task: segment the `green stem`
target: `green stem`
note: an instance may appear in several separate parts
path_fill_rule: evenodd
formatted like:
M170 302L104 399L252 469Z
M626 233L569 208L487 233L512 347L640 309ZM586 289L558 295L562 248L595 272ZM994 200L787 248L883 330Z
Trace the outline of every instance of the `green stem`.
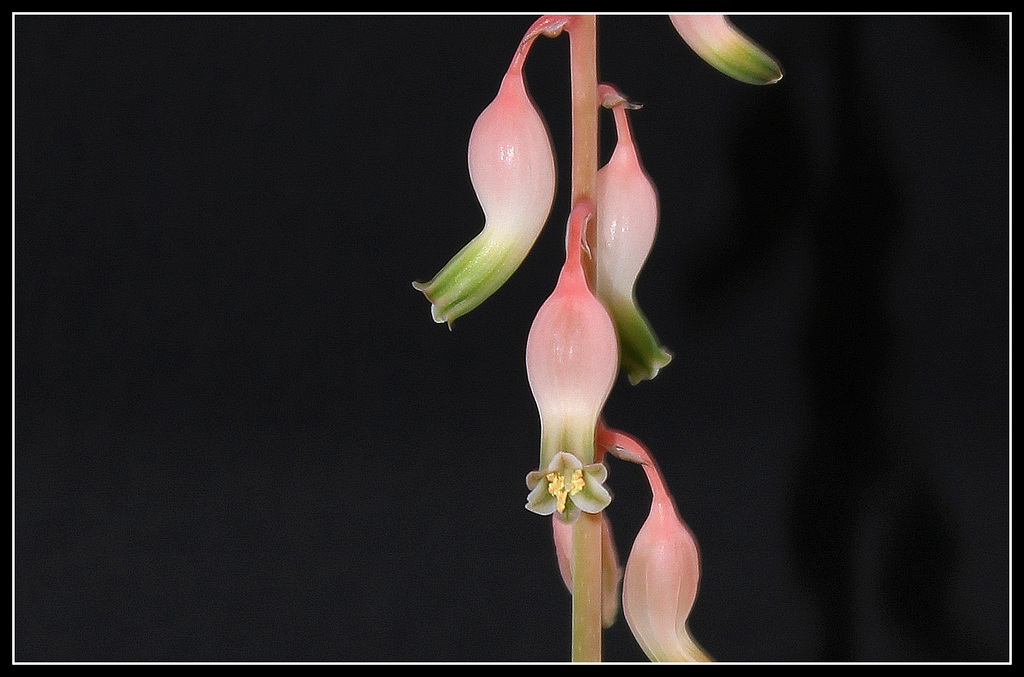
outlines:
M600 101L598 95L596 17L588 15L574 17L567 27L570 37L570 71L572 94L572 204L585 197L593 199L598 165L598 117Z
M602 571L601 567L602 523L601 514L581 513L573 527L573 580L572 603L572 662L600 662L602 657Z
M572 18L567 27L570 39L570 69L572 96L572 206L585 199L593 201L598 163L598 119L599 109L597 63L597 33L596 16L580 15ZM602 562L601 557L602 519L600 514L582 513L573 528L572 661L577 662L600 662L602 650ZM592 279L593 263L584 266ZM597 220L595 214L590 223L592 228ZM592 243L592 235L586 238Z

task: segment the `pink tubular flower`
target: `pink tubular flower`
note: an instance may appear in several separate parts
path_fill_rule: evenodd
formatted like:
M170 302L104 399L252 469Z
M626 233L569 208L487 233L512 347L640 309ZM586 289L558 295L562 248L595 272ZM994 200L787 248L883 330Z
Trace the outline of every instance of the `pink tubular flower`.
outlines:
M664 349L637 304L634 289L637 277L653 245L659 219L659 205L657 191L642 165L633 140L626 109L640 107L628 102L615 88L605 84L599 90L603 105L613 110L617 133L617 143L608 163L597 172L596 187L598 220L595 239L596 269L595 290L614 320L619 337L621 362L632 383L654 378L660 369L671 361L671 353Z
M527 375L541 418L541 449L539 469L527 474L527 485L530 490L527 509L542 515L556 513L566 521L574 521L581 510L591 513L600 512L612 499L603 485L606 472L604 464L594 462L594 439L597 423L618 371L618 346L614 327L604 307L588 288L581 260L582 238L586 223L593 218L594 209L591 201L583 200L574 209L570 217L566 260L554 290L537 313L529 334L526 353Z
M484 229L449 261L433 279L426 283L417 282L412 285L424 293L432 305L431 311L435 322L451 324L456 318L469 312L496 291L519 266L534 243L548 217L555 193L556 171L553 149L546 124L530 98L524 82L523 65L529 48L536 36L557 34L557 30L532 30L523 40L503 80L497 96L478 118L471 133L468 154L470 178L485 215Z
M687 620L697 595L700 572L699 551L693 535L680 517L673 500L653 459L642 443L624 434L609 430L602 425L597 441L618 456L642 464L652 489L652 503L649 515L634 541L626 566L622 586L622 608L629 627L647 656L653 661L684 662L708 662L712 660L690 636Z
M715 14L680 15L669 15L676 31L697 54L713 67L735 79L750 84L763 85L778 82L783 76L782 69L774 58L734 26L725 15Z

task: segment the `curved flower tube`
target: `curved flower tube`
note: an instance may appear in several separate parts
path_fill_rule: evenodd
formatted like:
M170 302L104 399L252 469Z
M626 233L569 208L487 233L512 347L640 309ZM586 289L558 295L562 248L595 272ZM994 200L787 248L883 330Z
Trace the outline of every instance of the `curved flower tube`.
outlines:
M714 14L692 15L669 15L677 32L697 54L716 69L737 80L750 84L761 85L772 84L782 79L783 72L777 61L762 48L735 27L725 15Z
M652 489L652 502L649 515L634 541L625 569L622 585L622 609L631 631L649 659L660 662L712 662L711 657L691 638L687 621L697 595L700 572L699 550L693 535L678 513L674 501L652 456L640 442L625 434L607 429L602 423L598 435L598 444L620 458L641 463Z
M605 308L589 289L582 266L581 251L585 226L593 218L594 208L590 200L583 200L574 208L569 220L566 260L554 290L539 310L530 329L526 352L527 375L541 418L541 448L539 470L527 476L532 498L526 507L542 515L554 512L567 521L574 520L580 510L598 513L611 499L605 490L601 505L577 500L599 495L584 490L589 484L572 493L573 480L604 482L591 467L595 464L594 436L597 423L618 371L618 346L614 326ZM554 475L564 478L570 492L561 497L557 479L540 480ZM541 501L544 492L551 492L557 502ZM566 476L569 463L579 464ZM582 471L580 477L573 478L576 470Z
M538 35L557 35L557 29L534 27L522 41L494 99L477 119L470 136L468 159L471 181L485 216L484 229L455 255L433 279L426 283L416 282L412 285L430 300L432 317L437 322L450 324L457 318L471 311L497 290L519 266L535 242L548 217L555 196L556 170L554 152L546 124L529 96L524 80L523 67L529 47Z
M597 209L595 290L614 320L619 337L621 362L632 384L655 377L661 368L671 361L672 355L661 344L638 305L635 296L636 279L652 248L658 224L659 204L656 188L642 165L633 140L626 110L640 107L630 103L612 86L603 83L599 89L602 105L613 110L617 134L617 143L609 161L598 171L596 182Z

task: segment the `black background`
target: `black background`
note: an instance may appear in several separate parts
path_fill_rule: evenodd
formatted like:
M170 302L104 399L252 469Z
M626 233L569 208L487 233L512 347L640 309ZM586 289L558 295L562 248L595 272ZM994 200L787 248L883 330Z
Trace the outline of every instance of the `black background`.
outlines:
M525 510L525 475L537 463L539 423L523 367L526 332L558 275L569 204L568 37L538 40L527 62L527 83L551 130L560 167L559 193L548 225L521 269L490 300L446 330L410 282L430 278L484 223L466 169L466 143L475 118L491 99L531 16L44 16L14 16L15 380L14 659L20 661L559 661L569 659L569 598L556 569L548 521ZM600 75L645 106L631 117L640 154L662 197L660 234L636 289L641 305L675 358L652 383L617 383L604 413L609 424L641 438L655 454L703 553L702 587L689 621L694 636L721 661L1005 661L1009 659L1009 16L737 16L735 23L781 60L787 76L771 88L744 85L719 74L693 54L663 16L607 16L599 20ZM650 502L638 468L612 459L610 514L623 561ZM606 661L644 660L621 616L605 636ZM602 113L603 158L614 140L610 114Z

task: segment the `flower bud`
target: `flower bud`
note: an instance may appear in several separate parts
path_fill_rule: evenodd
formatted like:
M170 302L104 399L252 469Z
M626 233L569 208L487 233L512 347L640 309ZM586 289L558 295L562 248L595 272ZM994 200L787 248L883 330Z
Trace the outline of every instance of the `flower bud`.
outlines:
M655 501L650 513L634 542L626 565L623 583L623 611L630 629L647 656L653 661L706 662L711 660L689 635L687 620L697 594L700 570L698 549L692 535L670 503Z
M496 291L519 266L534 243L547 219L555 195L556 172L553 148L546 124L527 93L522 68L531 39L523 42L503 80L497 96L478 118L471 133L468 154L470 178L486 219L483 230L449 261L429 283L413 283L432 303L431 311L435 322L451 324L456 318L469 312Z
M672 497L652 456L643 444L626 434L608 428L601 422L598 429L597 442L601 448L622 459L641 464L651 487L652 503L648 517L635 539L626 565L622 586L622 606L624 615L634 636L647 656L653 661L708 662L713 661L690 636L687 621L697 595L700 571L699 553L694 537L679 515Z
M671 20L678 33L697 54L716 69L742 82L759 85L771 84L779 81L783 76L782 69L774 58L735 27L725 15L707 14L703 15L670 15Z
M538 408L541 421L541 453L538 473L551 474L550 466L563 456L573 456L582 468L593 464L595 431L597 423L618 371L618 346L614 327L604 307L589 289L583 271L580 252L584 227L593 215L593 204L582 200L572 212L567 240L567 257L554 290L537 313L527 340L526 361L528 380ZM578 515L577 507L590 512L599 512L591 506L578 505L574 493L555 506L559 515L570 522ZM527 508L542 514L548 514L534 501ZM540 489L536 483L531 489Z
M664 349L638 306L635 297L636 280L654 242L659 216L659 207L657 191L642 165L635 146L625 109L639 107L630 103L612 87L603 84L600 89L604 105L613 109L617 134L617 144L607 164L598 171L596 185L598 219L595 240L596 275L595 290L614 320L619 337L621 362L632 383L654 378L660 369L671 361L671 353Z
M623 571L620 566L609 519L603 513L602 518L602 624L605 629L613 625L619 611L620 587ZM573 526L554 516L552 522L553 536L558 564L563 581L570 593L573 591L572 562Z

